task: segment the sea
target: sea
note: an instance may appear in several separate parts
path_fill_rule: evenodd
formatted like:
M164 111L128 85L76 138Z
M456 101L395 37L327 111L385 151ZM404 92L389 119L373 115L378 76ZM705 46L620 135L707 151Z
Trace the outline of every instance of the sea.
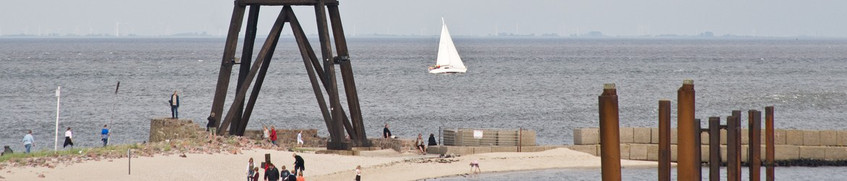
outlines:
M412 138L418 134L439 134L439 130L461 128L529 129L537 132L537 144L548 145L572 144L573 128L598 127L598 97L606 83L616 83L622 127L657 127L658 101L666 98L675 105L677 90L685 79L694 79L696 95L696 117L705 120L714 116L725 118L734 110L758 110L763 111L766 106L775 106L775 127L779 129L847 130L847 43L847 39L799 38L597 38L593 39L524 37L499 38L485 37L455 37L454 42L468 70L465 74L434 75L427 72L427 68L436 62L438 39L434 37L354 37L347 39L359 99L368 138L379 137L384 124L389 124L392 133L402 138ZM206 125L220 68L225 39L221 37L167 38L36 38L2 37L0 41L0 132L0 145L7 145L17 152L23 149L21 138L31 129L35 138L35 149L53 149L50 138L56 139L57 126L60 150L65 129L73 129L76 147L100 146L100 129L108 124L113 130L111 144L141 143L148 139L150 119L171 116L168 100L175 90L180 96L179 116ZM272 125L282 129L317 129L320 136L329 136L294 39L282 38L277 47L247 129L260 129L262 125ZM232 102L238 67L233 72L225 109ZM310 37L314 50L320 50L316 37ZM256 54L264 40L260 39L256 45ZM672 105L672 121L675 116L676 107ZM342 95L342 104L346 105L346 97ZM339 87L344 87L338 74ZM62 92L57 98L58 86Z

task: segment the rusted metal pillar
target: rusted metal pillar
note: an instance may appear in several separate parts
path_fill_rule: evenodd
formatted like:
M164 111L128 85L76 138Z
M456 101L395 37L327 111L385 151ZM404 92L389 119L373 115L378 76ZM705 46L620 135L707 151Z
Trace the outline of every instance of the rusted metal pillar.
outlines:
M659 181L671 181L671 150L670 139L671 141L670 108L671 107L670 100L659 100L658 116L659 120L659 156L658 175Z
M720 152L720 117L710 117L709 120L709 164L710 168L709 179L711 181L720 181L720 165L721 161Z
M750 175L749 176L750 180L760 180L761 158L761 112L757 110L750 110L748 113L749 137L749 148L748 157L749 171Z
M678 124L678 148L677 175L679 180L700 180L700 169L699 165L700 161L696 150L700 148L697 144L696 135L699 134L699 129L695 129L695 122L694 118L695 114L695 94L693 80L687 79L679 89L678 92Z
M765 108L765 112L766 146L766 164L765 162L766 170L766 181L774 181L774 155L775 151L774 124L774 106L769 106Z
M740 135L740 119L738 119L738 116L728 116L727 119L727 181L740 181L740 151L740 139L738 139ZM735 115L735 112L732 114Z
M620 149L619 114L618 99L616 93L616 89L614 84L605 84L603 92L599 97L599 116L600 130L601 152L602 181L621 181L621 176Z
M698 178L702 178L702 149L702 142L701 135L704 131L701 127L700 125L702 120L698 119L694 119L694 126L696 131L695 138L696 150L695 148L696 155L694 160L696 161L697 167L697 175L701 177ZM709 130L705 130L707 133L708 131Z

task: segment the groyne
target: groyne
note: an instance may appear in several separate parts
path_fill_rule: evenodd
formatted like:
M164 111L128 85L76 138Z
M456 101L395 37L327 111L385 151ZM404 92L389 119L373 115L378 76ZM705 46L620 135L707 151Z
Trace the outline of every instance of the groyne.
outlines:
M782 161L805 160L817 160L832 161L847 160L847 130L804 130L776 129L774 133L775 151L775 160ZM659 132L658 128L631 127L627 128L620 128L621 159L658 161L658 154ZM569 147L574 150L600 156L600 149L599 128L576 128L574 132L573 141L574 145ZM748 136L749 130L741 129L741 162L747 162L750 140ZM709 162L709 151L708 146L710 142L708 132L701 132L700 138L701 146L701 162ZM720 154L721 162L726 163L727 157L726 130L720 130L720 146ZM671 161L677 161L677 150L678 146L677 129L671 129ZM765 159L765 150L761 149L761 158ZM761 142L765 141L764 133L762 133Z

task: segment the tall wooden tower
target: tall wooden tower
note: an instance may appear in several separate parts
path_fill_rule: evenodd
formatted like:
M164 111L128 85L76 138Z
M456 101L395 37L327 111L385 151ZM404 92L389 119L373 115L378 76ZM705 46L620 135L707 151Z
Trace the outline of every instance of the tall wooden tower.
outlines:
M348 149L352 146L371 146L366 136L345 37L338 8L339 2L335 0L235 0L234 7L226 41L214 98L211 111L216 113L216 121L219 134L243 135L248 123L285 22L289 24L297 43L319 107L330 135L330 142L326 145L328 149L341 150ZM321 60L317 57L293 11L291 6L314 6L321 50ZM253 62L253 46L256 39L257 23L259 12L261 6L283 6L260 51ZM237 64L241 65L236 86L235 97L229 109L225 113L223 110L233 66ZM249 5L249 10L242 54L239 62L235 54L245 11ZM336 66L339 66L349 109L349 116L341 105L335 72ZM323 91L329 96L328 106ZM252 83L253 88L248 96L247 92ZM351 140L345 141L345 131ZM335 44L335 53L330 37Z

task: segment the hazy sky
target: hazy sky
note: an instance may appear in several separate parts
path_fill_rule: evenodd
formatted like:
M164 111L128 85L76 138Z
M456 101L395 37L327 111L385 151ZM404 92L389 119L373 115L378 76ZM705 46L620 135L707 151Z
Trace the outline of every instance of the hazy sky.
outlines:
M445 18L452 34L481 36L498 33L538 34L553 33L564 35L600 31L607 35L631 36L668 34L695 35L709 30L716 35L728 34L764 36L802 36L847 37L847 1L825 0L592 0L350 0L339 0L345 32L356 35L371 34L438 35L440 28L440 16ZM21 34L115 34L118 28L121 34L156 35L203 32L214 35L224 35L227 28L233 7L233 0L16 0L4 2L0 7L0 35ZM262 11L259 34L266 34L281 7L265 7ZM314 9L301 7L295 9L308 34L314 32Z

